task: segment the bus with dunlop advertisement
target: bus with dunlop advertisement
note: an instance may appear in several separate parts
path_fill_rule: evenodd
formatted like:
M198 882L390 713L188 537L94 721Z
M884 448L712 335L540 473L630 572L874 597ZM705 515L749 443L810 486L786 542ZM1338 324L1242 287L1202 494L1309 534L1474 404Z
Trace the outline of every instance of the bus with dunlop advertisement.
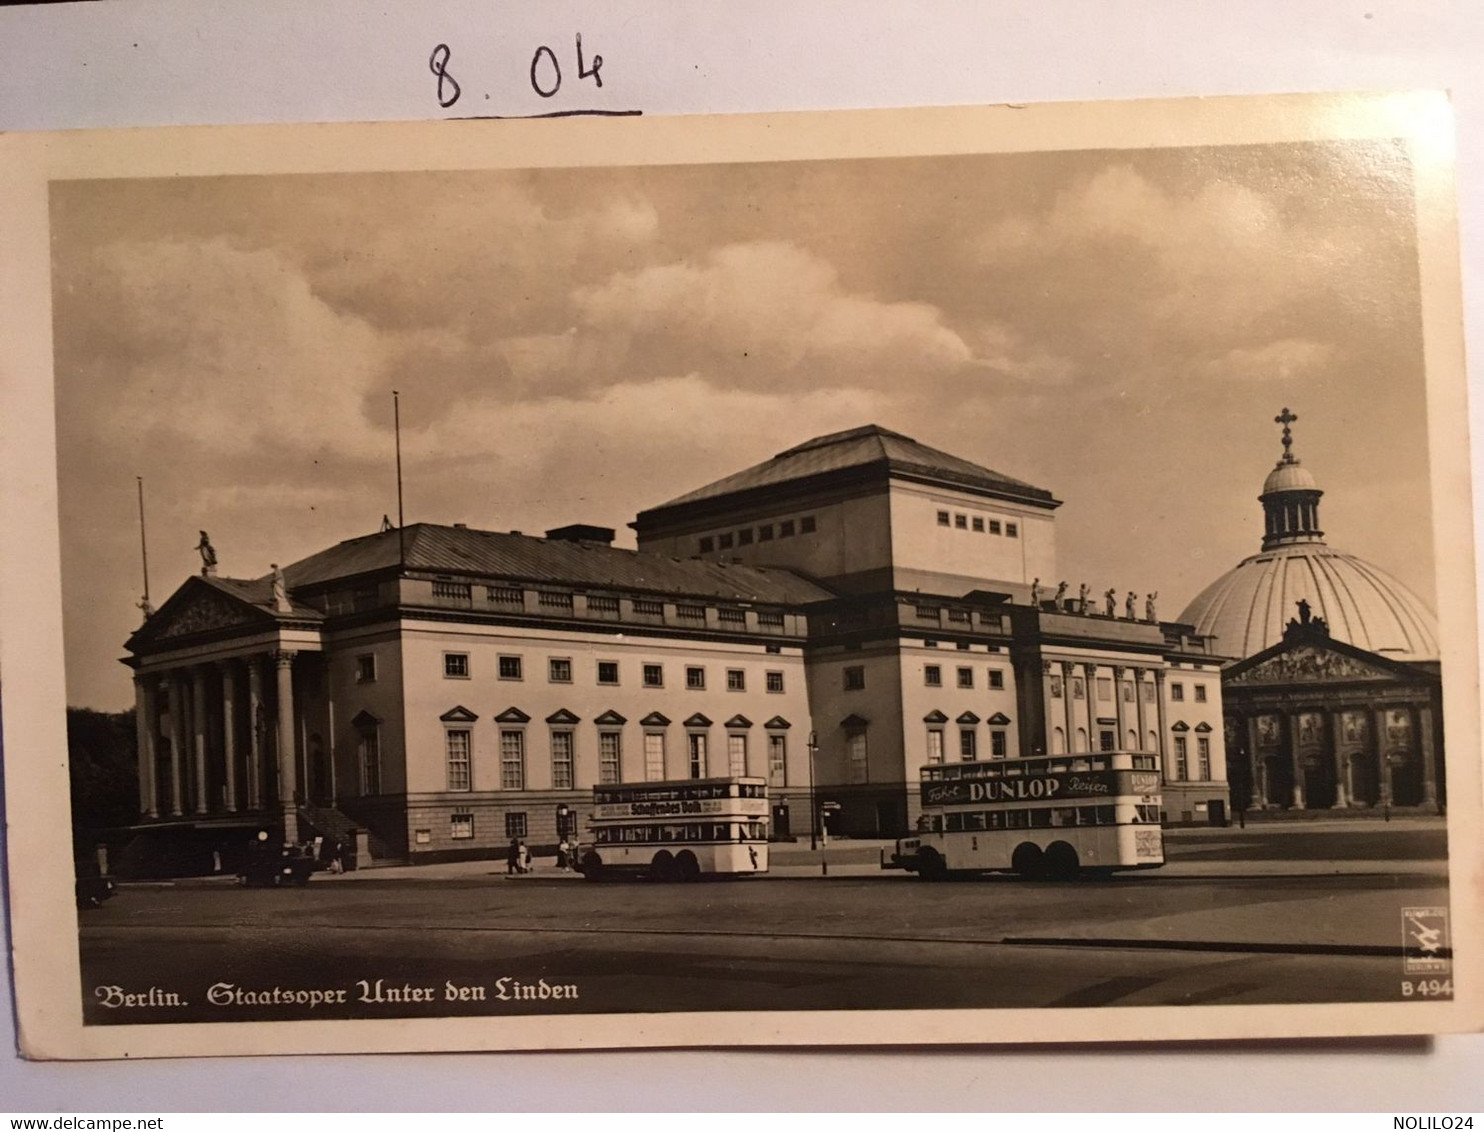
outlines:
M1012 872L1028 878L1068 879L1079 874L1155 868L1164 864L1160 809L1161 780L1157 755L1142 752L1112 751L923 766L920 787L922 813L916 835L899 840L890 861L882 867L908 869L924 880L940 880L957 873Z
M769 804L765 779L737 776L596 786L587 839L578 846L577 866L587 880L597 881L628 875L663 882L690 882L713 876L733 877L766 873L768 866Z

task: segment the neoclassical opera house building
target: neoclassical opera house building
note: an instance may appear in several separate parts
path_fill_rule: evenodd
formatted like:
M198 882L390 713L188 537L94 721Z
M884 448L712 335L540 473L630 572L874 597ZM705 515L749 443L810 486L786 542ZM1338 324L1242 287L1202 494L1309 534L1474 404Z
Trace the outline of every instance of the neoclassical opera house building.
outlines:
M919 770L926 763L1122 747L1159 752L1165 767L1164 807L1171 822L1220 820L1228 801L1219 669L1222 659L1191 625L1160 621L1138 578L1058 582L1053 494L875 425L813 439L637 515L637 551L613 547L613 530L578 523L532 535L421 523L355 538L253 579L193 576L127 641L138 699L141 829L223 841L271 821L293 839L313 832L357 844L360 863L495 854L514 837L551 845L560 826L584 827L595 784L747 773L768 779L775 834L808 836L811 790L837 834L895 836L917 819Z
M1276 421L1283 424L1283 454L1265 480L1260 498L1266 524L1260 550L1211 583L1181 614L1200 636L1213 637L1217 652L1238 658L1222 672L1226 740L1234 806L1259 808L1415 807L1435 812L1443 801L1443 742L1438 634L1435 615L1403 583L1362 559L1328 546L1320 522L1321 488L1293 451L1291 424L1298 419L1285 408Z

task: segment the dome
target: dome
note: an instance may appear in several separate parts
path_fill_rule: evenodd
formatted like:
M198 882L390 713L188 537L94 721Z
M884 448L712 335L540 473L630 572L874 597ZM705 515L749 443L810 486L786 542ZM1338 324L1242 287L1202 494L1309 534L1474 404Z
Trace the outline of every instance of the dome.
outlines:
M1402 660L1436 660L1439 655L1436 620L1421 600L1394 578L1358 557L1331 549L1320 541L1277 547L1249 557L1207 587L1184 611L1178 620L1195 626L1197 634L1217 636L1212 649L1219 655L1245 658L1281 641L1286 623L1296 615L1296 602L1306 599L1316 616L1324 618L1333 637L1367 650Z
M1294 490L1301 491L1319 491L1315 478L1297 461L1292 462L1281 462L1268 474L1263 487L1263 494Z

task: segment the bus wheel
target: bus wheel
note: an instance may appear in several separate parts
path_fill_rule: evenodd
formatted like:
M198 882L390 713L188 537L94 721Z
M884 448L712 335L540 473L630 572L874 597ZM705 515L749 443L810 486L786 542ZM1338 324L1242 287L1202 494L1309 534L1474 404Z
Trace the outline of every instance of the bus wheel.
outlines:
M680 880L687 883L698 881L701 876L701 868L695 855L690 850L683 850L675 857L675 867Z
M582 870L584 879L590 882L598 882L604 879L602 861L600 856L595 852L590 851L582 857Z
M1012 854L1011 865L1015 872L1025 879L1040 879L1045 875L1046 861L1041 849L1033 843L1021 843Z
M947 875L946 861L937 851L931 848L923 848L918 851L918 875L922 880L935 882L944 880Z
M1051 878L1059 880L1070 880L1075 878L1079 870L1079 859L1075 850L1069 843L1057 841L1048 846L1044 856L1045 871Z
M678 873L675 860L671 853L667 850L659 850L652 860L648 873L649 879L662 883L669 883L677 879Z

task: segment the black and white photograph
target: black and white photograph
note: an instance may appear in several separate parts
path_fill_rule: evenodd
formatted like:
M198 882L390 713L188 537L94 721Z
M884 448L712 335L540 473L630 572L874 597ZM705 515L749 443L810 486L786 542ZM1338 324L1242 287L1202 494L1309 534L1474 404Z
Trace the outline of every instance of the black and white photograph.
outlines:
M44 183L47 325L31 327L50 377L56 529L65 719L48 724L64 750L5 744L14 916L65 924L47 959L76 973L44 988L16 949L23 1044L31 995L72 1035L66 1056L251 1044L259 1023L316 1023L307 1048L982 1041L1423 1032L1477 1025L1477 891L1450 881L1450 861L1479 859L1476 640L1448 115L1439 97L1103 106L645 122L620 146L583 149L590 123L284 129L282 150L220 130L56 150ZM42 795L71 818L39 829L20 813ZM412 146L456 127L470 147ZM6 690L49 677L6 668ZM46 861L44 897L24 865Z

